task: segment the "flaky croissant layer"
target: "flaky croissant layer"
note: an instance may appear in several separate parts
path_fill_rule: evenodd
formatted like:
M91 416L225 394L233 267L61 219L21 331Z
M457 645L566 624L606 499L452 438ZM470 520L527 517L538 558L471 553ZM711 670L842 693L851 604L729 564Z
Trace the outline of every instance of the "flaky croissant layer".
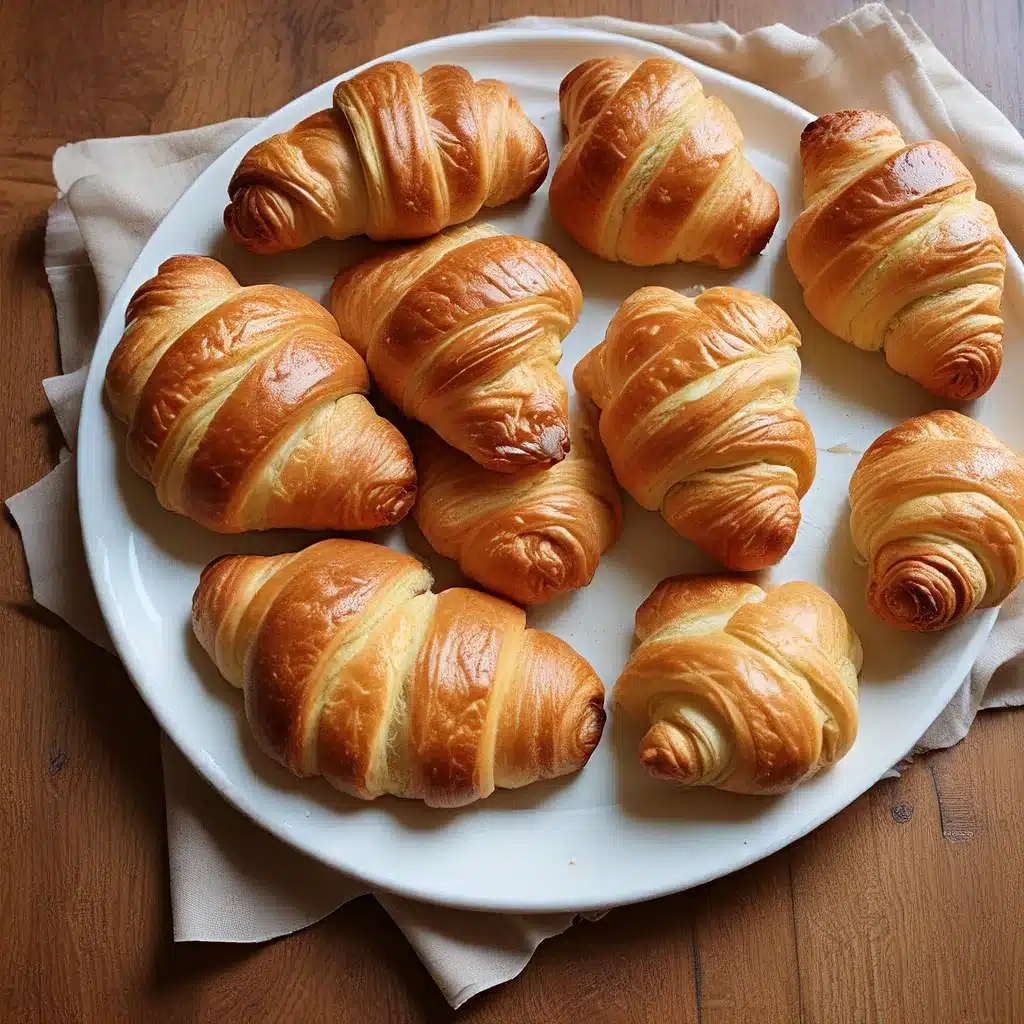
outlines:
M231 238L253 252L271 253L300 247L322 237L345 238L364 233L377 240L423 238L474 216L482 206L496 207L537 190L547 174L548 156L544 140L503 83L492 80L475 81L463 67L438 65L420 75L406 62L384 61L337 85L332 109L318 112L289 130L258 143L244 157L229 183L230 202L223 217Z
M881 618L900 629L924 631L943 629L976 610L1001 604L1024 578L1024 466L1016 455L982 424L950 410L940 410L909 420L881 435L865 452L850 482L851 528L855 547L870 569L868 604Z
M550 202L553 213L580 245L605 259L645 265L701 260L723 267L735 267L766 246L780 216L776 190L760 176L743 154L743 135L730 109L717 98L705 96L699 80L680 62L670 59L594 58L579 65L563 79L558 97L567 141L551 183Z
M574 327L582 306L581 287L566 264L549 247L530 239L502 234L486 223L456 228L418 245L397 249L342 271L333 282L331 303L341 333L366 359L376 384L406 415L430 426L448 443L488 469L506 473L549 466L563 459L569 447L568 394L557 368L563 339Z
M959 400L974 399L989 390L1001 368L1003 325L1000 312L1006 261L1005 243L993 210L976 197L974 178L944 144L929 140L908 145L890 119L870 111L849 110L823 116L806 127L801 138L805 207L786 240L789 259L811 313L827 330L865 350L883 350L889 366L941 397Z
M731 569L749 571L776 564L792 545L800 519L800 500L813 481L816 463L814 440L807 422L794 404L800 379L799 331L780 307L761 295L734 288L711 288L693 300L661 287L646 287L628 297L610 322L604 341L578 362L574 376L577 388L601 407L600 434L619 482L645 509L660 510L670 526Z
M739 793L766 794L785 792L841 759L855 742L858 724L858 676L862 661L861 643L834 599L810 583L790 582L767 592L735 576L692 577L680 576L664 580L637 611L636 633L639 644L615 685L615 699L625 712L650 725L638 753L649 774L688 786L711 786Z
M409 511L415 498L416 477L411 452L400 432L376 413L365 397L370 382L363 359L339 336L336 323L323 307L296 290L270 285L241 287L224 265L206 257L187 255L170 258L138 289L127 308L125 333L107 363L106 393L115 414L129 426L128 453L132 468L154 484L161 504L225 534L280 527L359 530L395 523Z
M335 788L367 800L385 794L423 800L431 806L456 807L489 795L497 787L512 788L580 770L599 741L605 720L603 686L587 662L555 635L527 628L521 608L466 588L431 594L431 574L417 560L382 546L341 539L323 541L297 553L274 556L227 556L205 568L193 600L193 627L200 642L229 682L244 688L247 719L262 749L299 776L323 775Z

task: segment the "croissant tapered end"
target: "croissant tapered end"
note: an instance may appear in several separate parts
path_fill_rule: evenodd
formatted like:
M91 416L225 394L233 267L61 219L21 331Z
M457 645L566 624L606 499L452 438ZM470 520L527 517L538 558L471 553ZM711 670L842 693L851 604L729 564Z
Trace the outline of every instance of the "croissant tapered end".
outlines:
M224 210L224 226L232 240L252 253L272 254L300 247L307 242L297 222L295 207L286 195L269 186L254 184L236 186L234 178L228 192L231 200Z
M549 167L548 150L542 133L528 118L507 86L500 81L486 79L476 82L486 129L486 148L490 155L490 174L484 206L496 207L534 193L546 178Z
M528 628L524 634L517 674L526 683L516 687L506 696L497 729L494 766L494 785L510 788L575 772L586 764L601 738L606 718L603 685L591 666L565 642L548 633Z
M970 401L986 393L994 383L1001 369L1003 358L1003 322L1000 316L1000 293L986 284L956 288L938 297L916 301L899 316L896 326L888 334L885 347L886 360L891 368L908 376L934 395L954 401ZM986 230L976 221L969 230ZM947 325L945 329L936 329L941 324Z
M842 110L819 117L804 128L801 135L800 148L801 163L804 176L804 203L809 202L814 195L833 184L837 178L837 171L843 164L845 159L857 157L875 148L885 152L894 138L899 140L902 147L902 138L896 125L886 116L867 110Z
M253 253L269 254L300 248L322 237L345 238L365 231L367 210L366 189L352 134L344 117L327 108L305 118L288 131L271 136L252 147L235 170L228 187L229 203L224 212L225 229L235 242Z
M923 632L941 630L973 611L984 594L984 585L979 590L973 581L962 574L955 563L940 556L926 558L910 558L894 562L880 579L872 579L868 592L868 604L878 616L891 625L903 630Z
M712 485L684 484L669 493L662 507L664 518L679 534L691 540L731 571L754 572L775 565L784 557L794 542L801 519L799 499L786 473L781 473L781 479L743 480L736 487L730 487L727 480L717 479ZM735 476L754 477L765 475L748 473Z
M717 765L705 765L698 746L691 735L672 722L664 719L654 724L642 739L639 751L640 762L646 771L655 778L671 781L684 786L696 786L708 784L717 775Z
M248 647L244 637L239 638L238 629L240 621L265 577L260 572L266 560L257 556L225 555L210 562L203 570L192 603L192 624L196 638L227 680L237 688L244 685L244 664Z

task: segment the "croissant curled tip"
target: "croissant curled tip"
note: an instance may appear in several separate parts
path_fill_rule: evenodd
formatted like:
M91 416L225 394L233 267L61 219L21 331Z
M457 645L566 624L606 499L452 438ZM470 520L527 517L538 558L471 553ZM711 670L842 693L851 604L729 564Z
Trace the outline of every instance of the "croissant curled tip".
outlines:
M925 389L938 397L954 401L969 401L982 397L991 388L999 374L1002 363L1002 345L1000 336L993 344L985 344L981 341L965 344L946 365L940 365L924 380L919 381Z
M523 469L535 469L548 468L564 460L570 451L570 441L568 428L560 423L546 426L537 436L521 438L510 444L501 444L494 446L495 456L493 460L485 460L481 453L480 460L487 468L501 472L513 473Z
M801 134L801 151L806 147L816 146L824 139L840 135L850 138L858 138L881 132L889 134L898 131L896 125L888 118L873 111L858 109L845 109L823 115L806 125Z
M371 489L365 500L366 507L375 509L381 526L391 526L404 519L412 510L416 501L419 484L414 470L408 479L402 479L385 483Z
M650 729L641 742L640 761L643 768L653 777L687 786L700 785L704 772L699 756L688 737L672 724L665 721L658 721Z
M572 87L577 80L591 68L594 64L610 58L591 58L577 65L568 72L563 78L560 83L559 90L559 100L560 104L566 94Z
M722 555L723 564L732 572L755 572L769 568L779 563L789 551L795 540L801 520L800 506L795 498L777 514L762 521L761 527L745 538L741 546L731 546Z
M577 730L577 741L583 764L587 761L597 746L602 736L607 716L604 706L603 693L593 695L583 707L580 717Z
M216 571L223 572L223 567L222 563L237 556L226 553L216 557L206 564L201 571L200 580L201 584ZM222 568L218 570L218 565Z
M869 587L868 602L873 611L889 624L901 630L917 632L929 632L941 630L957 621L973 609L973 598L969 582L962 579L952 566L930 559L905 559L892 566L880 581L873 581Z
M225 230L235 243L254 253L271 254L290 248L284 239L281 217L274 217L273 206L278 205L281 199L265 187L254 185L240 185L229 190L230 200L224 211L223 220ZM236 186L234 177L231 186Z

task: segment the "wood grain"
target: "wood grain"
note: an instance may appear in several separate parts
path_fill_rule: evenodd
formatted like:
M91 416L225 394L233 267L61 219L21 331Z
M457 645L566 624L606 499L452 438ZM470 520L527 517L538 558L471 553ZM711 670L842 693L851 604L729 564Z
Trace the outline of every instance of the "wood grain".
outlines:
M452 1013L400 934L375 902L365 899L296 936L256 947L182 945L171 943L157 728L118 664L32 605L17 534L9 519L0 537L4 561L0 610L0 921L0 1020L15 1022L393 1021L552 1022L807 1022L1005 1022L1024 1019L1022 857L1024 761L1019 755L1020 718L1003 712L984 715L965 744L918 760L901 779L883 782L818 831L761 864L695 891L621 910L544 943L523 976ZM574 15L600 13L659 22L725 19L741 30L777 20L813 32L855 6L845 0L548 0L380 1L338 0L85 0L41 6L33 0L0 3L0 330L8 371L0 376L0 489L7 496L37 480L54 462L60 441L37 381L58 371L52 307L41 266L44 214L54 194L49 162L57 145L84 137L174 130L234 116L266 113L340 70L405 44L527 13ZM1024 121L1024 14L1016 0L903 0L926 33L1019 127Z

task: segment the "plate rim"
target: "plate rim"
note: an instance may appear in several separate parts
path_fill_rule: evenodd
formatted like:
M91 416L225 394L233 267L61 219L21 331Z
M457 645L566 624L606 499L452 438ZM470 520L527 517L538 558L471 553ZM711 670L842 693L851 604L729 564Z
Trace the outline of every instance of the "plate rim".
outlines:
M251 821L294 848L368 886L421 902L461 909L507 913L542 913L600 911L679 892L742 869L779 851L844 810L885 775L892 765L886 757L875 775L862 776L821 813L806 816L792 830L781 830L768 842L753 844L749 853L728 860L724 871L716 866L689 876L685 883L649 886L634 883L614 898L561 901L554 899L509 902L498 894L491 899L465 898L423 887L413 880L384 877L339 862L339 857L302 840L285 825L262 813L258 801L223 773L212 771L160 696L145 685L145 665L121 635L113 587L106 584L98 535L90 532L88 520L94 514L88 467L89 429L79 431L83 442L76 452L76 485L84 554L99 606L118 656L134 686L164 732L198 774ZM785 98L754 83L697 62L657 42L601 29L566 26L535 28L500 25L489 28L425 40L375 58L313 87L264 117L211 162L173 204L140 251L115 294L98 333L83 394L81 426L103 414L103 380L109 353L101 352L101 342L115 331L118 311L123 308L140 264L146 261L164 223L174 216L176 209L218 164L234 160L265 136L266 122L297 107L312 93L387 60L411 59L436 49L452 51L498 37L515 44L562 38L638 48L682 62L704 80L725 80L791 117L812 121L815 116ZM921 716L924 724L914 743L939 715L964 678L959 669L951 675L952 683L936 688ZM963 651L960 663L966 673L989 635L999 609L977 613L978 627ZM1007 240L1008 254L1014 250Z

